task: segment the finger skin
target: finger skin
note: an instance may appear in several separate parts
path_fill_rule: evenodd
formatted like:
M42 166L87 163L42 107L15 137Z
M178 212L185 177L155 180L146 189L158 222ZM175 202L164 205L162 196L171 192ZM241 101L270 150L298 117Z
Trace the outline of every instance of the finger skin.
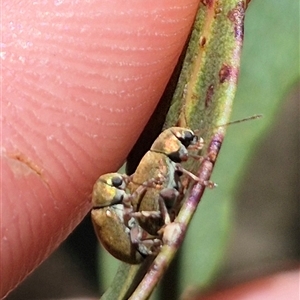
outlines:
M281 299L298 300L299 298L299 284L300 272L299 267L298 269L290 270L260 278L229 288L216 291L211 293L210 295L194 297L188 296L184 299L197 300L283 300Z
M162 1L121 1L112 0L70 1L47 1L3 0L2 5L2 81L1 200L1 297L10 291L44 260L68 235L90 209L90 194L96 178L106 172L115 171L122 163L154 109L174 67L192 24L199 1L174 0Z

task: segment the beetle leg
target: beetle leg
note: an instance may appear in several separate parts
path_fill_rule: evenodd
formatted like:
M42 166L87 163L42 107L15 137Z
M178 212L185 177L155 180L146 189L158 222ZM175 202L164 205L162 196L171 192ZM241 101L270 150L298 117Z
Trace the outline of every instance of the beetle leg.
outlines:
M124 197L122 203L123 201L124 206L130 208L132 207L132 200L136 198L142 198L147 190L147 188L152 186L154 183L155 182L154 179L150 179L144 183L139 185L137 189L131 194L127 194L127 197Z
M168 224L172 222L175 219L177 212L180 200L180 194L178 190L174 188L165 188L160 191L159 199L158 200L159 204L159 208L161 212L163 220L164 220L164 224Z
M159 211L137 211L139 212L134 212L130 213L130 215L136 218L144 217L151 218L151 217L154 218L160 218L161 216L161 212Z
M163 198L160 196L158 200L159 206L159 208L161 212L162 217L164 221L164 224L168 224L172 222L171 221L170 215L167 209L166 204Z
M162 241L156 237L148 233L138 225L137 224L131 228L130 233L131 242L137 246L138 251L142 254L146 256L149 255L156 255L162 245Z
M137 188L132 194L128 194L128 196L122 200L125 207L131 207L132 205L132 200L138 198L136 199L142 199L145 194L147 190L147 188L156 188L157 186L162 184L164 180L163 176L158 176L155 178L153 178L146 181L138 186ZM141 202L138 200L137 203ZM131 179L132 177L134 175L131 175Z
M191 178L193 180L203 185L204 185L209 188L213 188L217 186L217 184L212 181L204 181L202 180L198 177L189 171L183 168L180 164L176 164L176 170L185 174Z
M201 164L203 162L204 158L204 157L200 155L194 154L189 153L189 157L194 158L192 159L198 160Z
M159 207L158 211L145 211L131 212L130 215L138 219L139 218L143 217L150 218L162 218L164 222L164 224L168 224L172 222L174 219L176 215L174 208L178 206L179 192L174 188L164 188L166 189L162 189L159 193L158 201Z

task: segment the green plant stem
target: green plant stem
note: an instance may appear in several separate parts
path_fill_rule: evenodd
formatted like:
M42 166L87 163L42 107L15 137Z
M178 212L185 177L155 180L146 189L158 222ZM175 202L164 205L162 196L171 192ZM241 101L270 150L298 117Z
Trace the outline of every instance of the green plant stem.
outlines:
M216 127L229 121L234 96L236 91L240 60L241 49L243 41L243 30L245 10L249 1L227 0L211 0L209 1L201 1L191 36L187 52L180 77L164 127L166 128L176 125L197 129L201 127L207 128L203 136L206 143L204 154L205 159L199 168L199 163L194 161L184 167L193 172L199 171L199 177L205 180L209 179L225 133L225 127ZM128 292L130 282L130 289L134 289L134 284L137 273L146 274L144 278L130 299L147 299L166 270L183 240L189 223L206 187L198 183L192 190L174 222L166 226L163 237L164 247L149 268L147 262L139 266L133 266L121 265L111 287L104 295L102 299L128 299L130 292Z

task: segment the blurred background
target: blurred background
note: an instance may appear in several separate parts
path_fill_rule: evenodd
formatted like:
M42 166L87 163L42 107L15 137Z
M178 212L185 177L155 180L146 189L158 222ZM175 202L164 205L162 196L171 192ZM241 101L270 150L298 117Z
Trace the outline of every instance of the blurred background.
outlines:
M300 92L299 61L299 0L279 1L251 1L246 17L245 38L240 79L232 119L239 119L262 112L264 119L230 126L212 179L219 184L217 189L207 191L194 219L176 265L178 278L178 292L182 293L185 289L199 287L206 290L212 285L224 285L238 283L264 275L298 266L300 253L299 236L299 97ZM50 258L45 262L6 298L10 300L23 299L56 299L82 297L99 297L98 277L103 282L102 293L116 269L110 270L109 266L118 264L102 251L98 258L98 244L88 215L83 222ZM101 265L97 272L99 260Z

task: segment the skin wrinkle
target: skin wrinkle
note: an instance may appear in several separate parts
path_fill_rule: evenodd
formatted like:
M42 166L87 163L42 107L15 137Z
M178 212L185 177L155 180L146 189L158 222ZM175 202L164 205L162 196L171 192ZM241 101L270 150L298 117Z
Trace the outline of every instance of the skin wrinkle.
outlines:
M47 109L46 108L50 109L50 108L55 111L58 111L58 113L60 108L61 110L61 107L58 108L53 106L54 105L43 105L43 109ZM46 122L44 119L38 118L40 122L41 121L45 121L42 123L48 123L48 125L55 125L55 123L49 123L48 119ZM28 97L28 100L34 104L38 103L38 101L34 101L34 99L36 98ZM128 106L124 108L126 109L125 110L129 111L133 109L133 107L129 106ZM84 117L85 117L84 115L80 113L80 110L78 114L76 114L76 118L81 116ZM119 110L115 109L112 111L122 113L125 111L123 110L117 111ZM93 118L89 118L88 122L93 122L94 120ZM138 109L139 107L139 105L137 105L136 107L135 105L134 109ZM26 120L32 120L31 116L30 118L26 118ZM70 113L74 112L74 110L71 110ZM66 110L64 110L64 113L68 111ZM102 109L104 109L103 105L101 108ZM140 103L140 105L143 105L143 103ZM29 126L28 131L30 127L31 126ZM57 98L58 100L60 99L58 98ZM32 111L29 112L32 113ZM33 101L31 101L32 99ZM37 117L36 115L35 117Z
M125 42L127 38L123 35L128 35L128 37L132 38L132 33L125 33L121 30L119 34L114 34L114 39L117 38L124 40L124 45L117 45L111 44L111 39L107 38L103 33L103 37L99 36L99 31L94 37L98 39L101 38L101 44L94 43L90 44L91 50L98 51L100 46L102 50L114 50L116 55L122 54L126 54L130 49L130 52L140 52L147 55L144 51L159 52L163 50L174 49L174 45L181 46L175 39L180 32L184 32L187 28L183 28L170 35L162 34L150 35L138 33L135 33L137 38L141 41L141 46L137 46L136 44L131 45ZM65 55L71 53L80 55L80 51L83 49L82 44L80 38L76 43L66 35L67 36L61 36L58 38L49 38L48 41L50 43L49 47L45 48L40 40L36 40L34 49L30 44L25 48L30 48L31 51L41 52L39 51L41 50L46 53L51 53L51 51L61 49L63 46L65 53L59 53ZM162 45L163 40L170 37L174 37L174 42L172 38L167 45ZM153 38L154 36L156 40L155 43L152 43L147 46L149 38ZM86 59L90 58L97 59L97 55L102 54L98 52L93 56L85 57ZM122 57L118 57L119 60L125 58L121 56ZM20 46L20 50L25 47ZM115 62L111 61L109 62L113 64ZM142 55L139 59L143 59Z
M14 127L10 124L8 132L11 138L12 139L3 139L3 145L7 144L5 149L3 146L1 153L2 151L3 156L5 156L13 158L17 161L23 162L26 165L36 173L40 175L42 174L42 172L43 168L39 167L39 162L33 163L32 164L32 160L28 158L25 154L18 150L16 149L20 147L20 150L24 145L25 147L29 144L26 141L25 137L17 132ZM12 142L16 139L18 139L18 146L14 143ZM35 151L36 151L34 147L31 148ZM23 125L24 127L24 122ZM11 150L6 150L9 149Z
M89 165L91 169L93 168L93 164L90 160L90 165L88 159L87 161L86 159L84 166L86 170L86 172L84 172L82 167L77 163L77 159L72 155L72 153L67 150L62 143L59 142L59 140L53 140L53 146L52 144L53 149L52 152L59 153L61 154L56 156L57 161L62 168L64 170L68 170L70 165L72 166L72 173L67 172L66 171L64 176L67 176L68 180L67 180L70 184L71 186L75 186L75 191L76 189L76 184L77 178L72 175L73 171L76 175L77 173L83 175L84 181L87 181L88 179L86 175L89 169ZM65 141L65 136L64 138L64 143ZM93 179L92 177L91 175L91 179ZM79 155L76 156L79 157ZM88 158L91 159L91 157ZM79 189L78 192L79 194Z
M76 181L73 177L72 174L69 173L65 170L68 170L70 165L72 166L72 172L77 173L76 170L78 167L76 160L74 160L70 154L70 153L66 148L60 141L60 139L53 139L51 142L51 153L60 153L54 157L57 165L61 170L61 172L56 172L61 175L66 176L68 182L72 184L73 182L75 187L76 187Z
M87 153L88 153L86 144L89 140L90 140L90 135L86 132L82 133L87 137L86 139L86 143L83 141L81 144L77 143L75 137L72 137L72 135L66 131L67 138L72 141L75 147L76 145L77 150L74 150L74 154L76 151L76 155L74 155L73 159L76 163L76 157L81 156L85 156L86 158L86 162L83 167L81 165L81 169L84 173L84 174L88 174L88 170L92 169L95 163L95 161L92 157L97 157L97 155L101 155L100 151L96 149L98 148L96 147L92 147L90 148L95 149L93 153L92 151L89 156ZM80 129L74 127L73 129L72 127L72 132L75 136L80 133ZM101 137L97 135L92 139L96 140L100 138ZM87 170L85 171L82 170ZM84 175L87 176L89 175ZM91 180L93 179L92 177Z
M18 257L17 252L24 253L24 249L22 244L20 242L21 238L20 240L21 231L16 231L18 232L14 232L14 237L18 243L19 248L9 248L9 252L11 253L12 262L12 266L18 265L17 264L17 259ZM18 216L15 214L14 213L15 219L13 221L17 224L19 224L19 227L22 228L22 224L20 224L20 220ZM13 253L16 252L16 254ZM21 249L20 251L18 250Z
M14 231L15 235L15 240L19 241L18 242L18 247L13 248L9 248L11 254L12 264L12 268L13 270L13 266L19 266L20 270L20 277L22 277L22 274L27 274L26 265L22 263L22 260L28 258L25 256L24 258L23 256L26 252L26 247L29 246L25 244L23 238L25 234L24 230L22 231ZM24 225L22 221L26 212L23 212L25 213L19 216L16 214L14 214L15 218L13 221L19 224L19 227L25 229ZM13 207L14 203L11 202L11 206ZM27 225L31 222L28 220ZM27 207L24 208L27 210Z
M21 268L19 271L19 278L22 278L22 274L26 274L28 270L24 264L22 263L27 257L28 256L22 257L24 256L20 254L26 253L26 249L29 245L23 242L22 241L22 237L24 237L24 231L22 235L20 235L22 231L15 231L15 234L19 235L19 239L17 236L16 240L20 241L18 243L18 247L12 248L10 248L12 262L14 266L15 265L17 264L21 266ZM20 224L21 219L23 218L25 214L22 214L19 218L18 215L14 213L15 217L19 219L20 227L25 229L25 228L21 222ZM36 256L34 256L35 257L31 257L33 262L36 258ZM29 168L26 165L25 168ZM29 173L33 174L33 171ZM34 235L31 237L34 238ZM17 221L16 219L13 221ZM30 259L29 255L28 259ZM31 241L31 240L32 239L28 240ZM22 249L21 251L19 250Z
M124 40L124 35L129 34L127 35L132 35L132 32L128 32L128 34L125 30L125 33L123 28L122 30L124 31L120 31L120 37L123 37ZM141 47L140 49L144 51L148 49L144 47L144 44L146 43L142 43L143 45L142 49ZM101 42L101 47L103 48L104 41L102 37ZM136 48L132 47L129 49L132 51L136 49L138 50L140 48ZM152 51L156 49L154 48L153 47L153 43L152 43L150 48L149 49L153 50ZM174 31L174 36L178 35L178 30L176 31ZM119 44L117 47L117 51L118 50L122 48ZM99 39L99 31L96 31L96 34ZM117 38L117 35L115 31L114 32L114 38ZM111 50L112 48L111 42L108 47L110 47ZM160 51L162 48L160 47L156 50ZM66 39L62 39L62 42L66 41L64 40ZM128 46L127 44L126 50L128 50ZM66 34L71 34L68 32L66 32ZM51 41L51 46L53 43L53 41ZM184 28L181 28L181 30L184 30ZM156 35L156 37L161 35L159 34L160 35ZM118 27L119 29L119 25L118 23ZM160 45L161 43L157 44ZM169 42L168 47L170 44ZM78 32L78 31L79 30L75 31ZM101 32L100 35L101 37ZM139 37L140 39L140 36ZM148 39L148 36L147 37ZM164 37L165 39L165 36ZM122 40L121 41L122 43Z
M76 142L74 138L72 138L72 135L68 133L65 129L63 129L64 137L64 139L66 143L74 146L72 152L68 152L72 159L72 160L80 172L86 176L87 176L87 172L88 170L93 168L93 159L96 155L95 156L89 155L87 153L87 149L83 149L85 148L81 145L84 145L84 143L81 144ZM80 156L84 156L85 158L85 162L87 162L83 165L78 164L76 158ZM74 132L75 128L72 128L73 132ZM86 169L86 171L83 170ZM79 134L79 129L78 132ZM75 155L73 154L76 153Z
M26 124L28 128L29 129L25 130L27 133L30 128L34 128L34 125L32 124L30 125ZM59 151L54 150L52 146L52 150L50 152L50 156L51 154L52 153L59 153ZM73 159L73 166L77 167L76 166L75 159ZM68 179L72 182L71 178ZM27 118L27 120L30 120L30 118ZM63 158L61 161L63 162ZM68 150L64 151L67 152L67 151ZM63 151L60 152L63 153Z
M113 31L115 39L119 33L124 39L124 35L132 36L132 33L136 33L136 29L132 30L132 26L130 31L128 31L123 27L126 26L126 21L125 23L121 25L119 20L118 24L114 25L118 28L109 28L109 26L107 23L105 29L102 28L104 27L96 28L90 28L84 31L89 31L93 30L96 34L96 35L99 39L99 31L101 37L101 33L111 32ZM161 34L163 33L156 34L156 38L158 36L166 37L175 36L178 34L178 30L171 33L170 34L170 30L166 31L167 34ZM65 34L67 38L70 33L70 31L68 27L67 30L64 30L60 31L62 36L65 32ZM79 27L74 30L74 26L71 28L77 33L78 31L79 33L82 26ZM49 26L55 27L55 22L52 18L51 23L51 25L49 22ZM173 26L175 21L175 20L170 19L170 25ZM63 17L64 16L60 16L58 19L58 28L61 21L61 17ZM146 37L153 36L153 32L152 34L146 32ZM141 31L138 31L140 39L143 36ZM137 21L141 20L140 19L140 15L138 15ZM180 28L180 30L186 30L186 28ZM176 20L176 22L183 22L180 20ZM185 19L190 18L190 15L185 18ZM163 24L168 24L168 20ZM37 37L41 36L41 34L40 33ZM143 47L142 50L143 50L147 49ZM119 29L121 26L122 30ZM103 42L103 40L100 41ZM103 45L102 42L101 45ZM161 50L161 48L158 49Z
M24 90L23 88L23 93L26 95L28 95L29 102L30 100L30 96L29 98L30 93L33 93L33 95L35 91L33 88L31 92L30 89L28 92L26 88ZM58 100L61 98L57 97L57 101ZM52 94L47 95L49 96L51 95L52 97ZM42 91L45 92L47 93L47 91ZM86 88L87 90L89 89L87 88ZM142 104L143 103L139 104L142 105ZM115 112L117 112L116 109ZM49 91L50 93L50 90ZM46 98L46 95L45 96Z
M22 252L25 253L26 253L26 248L31 248L35 243L34 242L34 238L30 238L35 236L35 231L34 229L35 227L33 223L33 219L29 218L28 222L27 222L26 227L23 223L22 226L19 227L24 229L23 230L19 232L21 233L20 238L20 244L22 247ZM24 216L25 214L30 215L30 210L31 212L32 206L31 208L28 202L27 202L25 206ZM29 189L32 194L35 195L36 195L35 188L29 185ZM24 267L24 273L26 273L26 269ZM35 221L39 223L40 224L38 221L38 220ZM33 259L32 257L32 263L33 261L34 257Z

